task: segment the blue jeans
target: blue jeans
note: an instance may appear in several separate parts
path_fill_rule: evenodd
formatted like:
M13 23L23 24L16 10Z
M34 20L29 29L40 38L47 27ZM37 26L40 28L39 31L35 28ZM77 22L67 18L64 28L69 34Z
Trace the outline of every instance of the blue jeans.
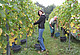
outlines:
M44 29L39 29L39 35L38 39L40 44L41 49L44 50L45 50L45 47L43 41L43 37L42 37Z
M55 32L55 26L53 30L50 25L49 25L51 33Z

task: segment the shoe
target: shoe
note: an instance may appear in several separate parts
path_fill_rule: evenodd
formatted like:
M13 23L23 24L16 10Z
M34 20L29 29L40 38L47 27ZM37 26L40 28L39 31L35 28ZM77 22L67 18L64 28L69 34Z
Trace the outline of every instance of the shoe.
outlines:
M37 42L39 43L39 39Z
M54 36L51 36L51 38L54 38Z
M54 36L53 37L54 39Z
M41 50L41 52L43 52L47 50L45 49L46 50Z

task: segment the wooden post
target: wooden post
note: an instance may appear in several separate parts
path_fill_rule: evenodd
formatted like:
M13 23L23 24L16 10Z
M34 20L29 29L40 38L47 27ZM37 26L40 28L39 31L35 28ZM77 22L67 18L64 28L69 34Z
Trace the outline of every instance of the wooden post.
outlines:
M7 55L10 55L10 50L9 41L9 37L6 33L7 39ZM6 21L6 25L7 31L9 31L9 27Z
M10 55L10 51L9 40L9 36L10 35L6 34L7 38L7 55ZM8 32L9 30L9 26L6 21L6 28ZM8 14L7 10L8 12L7 8L6 10L7 16ZM8 21L7 17L6 20L7 21ZM8 2L8 4L9 4L9 3Z
M68 47L70 52L70 38L71 38L71 33L69 29L69 45ZM69 20L69 28L71 29L70 22L71 22L71 19ZM71 8L71 4L70 4L70 8ZM71 13L70 16L71 16ZM69 1L69 0L68 0ZM71 11L70 11L71 12ZM71 17L70 17L71 18Z
M26 34L26 49L27 47L27 32Z
M69 46L69 52L70 50L70 38L71 34L69 29L69 44L68 48Z

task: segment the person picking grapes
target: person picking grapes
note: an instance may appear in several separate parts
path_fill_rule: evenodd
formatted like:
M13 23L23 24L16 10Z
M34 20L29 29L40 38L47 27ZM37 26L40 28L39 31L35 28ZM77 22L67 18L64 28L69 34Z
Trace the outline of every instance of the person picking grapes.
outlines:
M56 16L50 20L49 25L51 33L51 37L54 38L55 26L56 23L57 29L58 30L57 18L57 16Z
M45 25L44 27L45 23L45 20L46 16L45 16L43 11L41 9L40 11L39 9L38 14L40 17L40 18L36 23L35 21L34 25L38 24L39 31L39 35L38 39L40 44L41 50L42 52L46 50L43 42L43 37L42 37L44 29L45 29Z

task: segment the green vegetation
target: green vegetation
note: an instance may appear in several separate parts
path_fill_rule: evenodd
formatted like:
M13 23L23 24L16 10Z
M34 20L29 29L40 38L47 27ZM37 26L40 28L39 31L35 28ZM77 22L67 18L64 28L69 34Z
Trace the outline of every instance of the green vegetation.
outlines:
M50 15L49 17L50 19L54 17L54 16L58 16L58 23L60 27L63 27L69 34L69 29L70 31L70 32L74 34L75 36L76 34L76 37L79 41L80 39L80 2L79 4L77 0L71 0L67 1L67 0L61 5L56 7Z
M70 51L68 49L68 44L69 46L68 42L68 38L66 42L60 42L60 38L59 37L57 38L51 38L50 35L50 31L48 22L47 21L45 26L46 26L43 36L44 38L44 43L47 50L48 51L38 53L40 52L38 50L37 52L34 48L34 44L38 43L37 42L38 35L38 31L34 33L30 38L29 36L27 42L28 40L28 46L27 50L24 50L24 49L26 46L26 44L21 45L22 47L21 51L17 53L13 53L11 52L12 55L47 55L46 53L50 53L48 55L79 55L80 53L80 43L77 43L71 42L70 46L71 44ZM61 31L60 33L62 33ZM62 35L61 34L61 36L62 36Z
M23 33L25 37L26 36L26 32L28 37L31 36L35 28L35 25L33 28L33 24L37 19L38 21L39 15L38 17L37 12L40 8L34 4L33 4L31 0L1 0L0 3L0 53L6 53L7 43L10 47L11 45L12 47L12 42L16 42L16 43L17 45L19 43L19 39L24 37L22 37ZM9 39L9 45L7 42L7 39ZM17 40L15 41L15 38L17 38ZM9 35L9 38L8 37Z

